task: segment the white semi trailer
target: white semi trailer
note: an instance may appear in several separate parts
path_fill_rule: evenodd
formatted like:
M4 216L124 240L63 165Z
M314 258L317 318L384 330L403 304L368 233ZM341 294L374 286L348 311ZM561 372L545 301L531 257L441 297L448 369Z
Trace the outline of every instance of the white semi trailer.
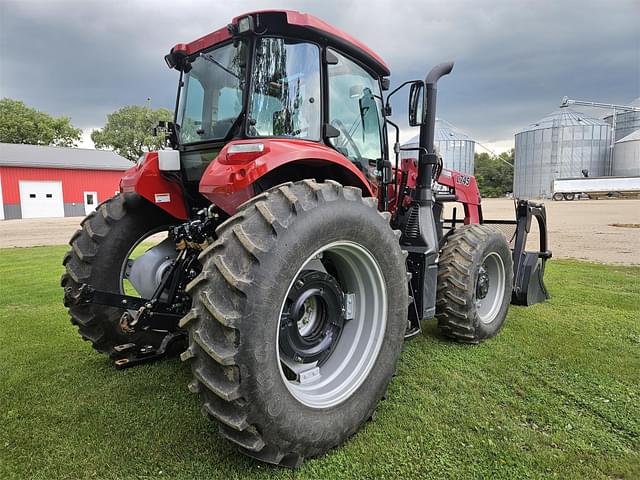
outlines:
M578 196L582 194L586 195L590 198L609 197L634 196L640 195L640 176L632 177L589 177L567 178L555 179L553 182L553 200L573 200Z

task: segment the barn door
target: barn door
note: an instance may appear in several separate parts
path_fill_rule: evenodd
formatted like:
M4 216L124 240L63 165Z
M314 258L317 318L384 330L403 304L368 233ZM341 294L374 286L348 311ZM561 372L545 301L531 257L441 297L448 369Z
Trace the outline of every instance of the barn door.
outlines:
M20 202L22 218L64 217L64 209L62 183L59 181L23 181L19 181Z

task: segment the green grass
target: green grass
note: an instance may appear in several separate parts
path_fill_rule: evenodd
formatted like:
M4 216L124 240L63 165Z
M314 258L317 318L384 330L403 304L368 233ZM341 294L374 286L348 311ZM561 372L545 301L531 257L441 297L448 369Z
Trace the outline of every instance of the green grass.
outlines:
M109 361L80 340L62 305L59 279L64 246L0 250L0 479L9 478L287 478L549 478L640 478L640 268L606 266L570 261L550 261L546 280L553 296L548 303L527 308L513 306L505 328L498 337L479 346L462 346L439 338L431 322L423 335L407 344L396 376L374 422L370 422L343 446L305 464L295 472L254 463L217 436L216 428L199 413L198 400L186 390L190 369L175 359L117 372Z

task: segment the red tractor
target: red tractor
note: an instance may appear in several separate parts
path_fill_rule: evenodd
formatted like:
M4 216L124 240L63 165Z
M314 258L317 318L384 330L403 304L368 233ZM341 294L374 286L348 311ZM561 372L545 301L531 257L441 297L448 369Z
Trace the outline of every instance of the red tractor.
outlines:
M388 94L390 70L379 56L356 39L309 15L291 11L260 11L233 18L231 24L190 43L176 45L164 59L180 76L174 121L160 126L170 148L148 153L122 177L120 193L89 215L71 240L62 281L65 303L81 336L124 368L177 352L192 365L193 380L188 387L201 398L203 413L218 423L221 435L238 445L243 452L264 462L292 466L344 442L373 414L394 373L404 340L420 332L420 322L435 317L443 334L457 341L474 344L494 336L503 325L510 303L529 304L547 299L543 276L547 251L545 207L519 200L515 220L484 221L475 177L444 169L434 146L437 80L452 71L453 63L438 64L424 79L405 83ZM420 142L415 159L399 161L398 127L390 120L389 97L409 84L409 125L420 127ZM539 221L540 251L524 251L532 217ZM444 202L460 202L464 209L464 221L443 217ZM489 223L516 226L511 242ZM389 160L388 128L395 128L394 163Z

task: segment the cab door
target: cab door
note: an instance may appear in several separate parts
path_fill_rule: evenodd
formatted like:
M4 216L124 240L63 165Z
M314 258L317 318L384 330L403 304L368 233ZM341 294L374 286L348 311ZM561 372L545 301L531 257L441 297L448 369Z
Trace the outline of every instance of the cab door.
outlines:
M329 109L328 114L329 123L339 131L340 135L329 140L333 147L357 165L368 177L370 181L375 182L378 162L383 156L381 101L381 93L378 79L354 61L335 51L329 50L330 54L335 57L334 61L327 66L328 78Z

